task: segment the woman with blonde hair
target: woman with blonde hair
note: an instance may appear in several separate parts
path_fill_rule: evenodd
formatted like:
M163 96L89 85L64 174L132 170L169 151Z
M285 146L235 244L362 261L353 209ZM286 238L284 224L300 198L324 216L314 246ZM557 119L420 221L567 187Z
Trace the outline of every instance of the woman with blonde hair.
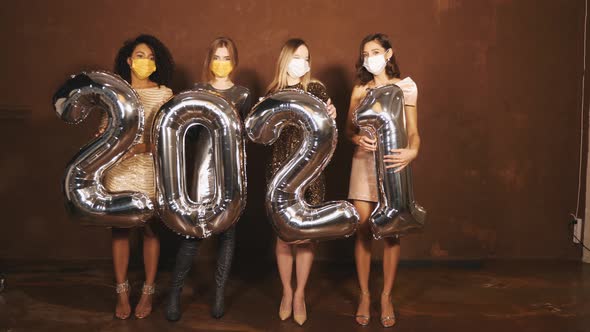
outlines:
M312 265L314 254L314 243L296 244L288 244L277 237L275 250L278 268L283 288L283 295L280 306L279 315L281 320L286 320L293 314L295 322L302 326L307 318L305 303L305 288ZM310 93L321 99L328 104L328 111L331 118L336 118L336 109L332 104L325 87L321 82L311 79L310 69L312 65L308 45L302 39L289 39L283 46L277 62L274 78L268 89L268 94L285 89L299 89ZM267 182L283 166L298 149L302 142L302 133L300 129L294 126L288 126L282 129L281 135L272 147L272 160L267 175ZM309 204L314 205L322 203L324 199L325 189L324 176L320 175L305 191L305 199ZM293 266L295 262L296 282L296 287L294 292L291 283Z

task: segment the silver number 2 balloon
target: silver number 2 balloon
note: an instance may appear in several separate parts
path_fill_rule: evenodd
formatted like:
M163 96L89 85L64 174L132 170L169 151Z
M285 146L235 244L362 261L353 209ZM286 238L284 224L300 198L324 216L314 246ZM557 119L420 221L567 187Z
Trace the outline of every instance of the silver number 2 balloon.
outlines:
M369 91L364 99L355 111L353 121L357 126L369 132L372 136L377 138L377 152L375 153L379 199L377 206L370 216L371 228L375 238L397 236L423 227L426 216L426 211L414 201L411 167L407 166L404 170L396 173L393 168L387 169L383 161L384 155L392 149L405 148L407 144L407 137L405 127L404 99L402 90L397 85L387 85Z
M237 112L230 103L218 95L204 90L195 90L180 93L163 105L158 112L153 130L157 186L158 190L158 209L163 222L171 229L179 234L189 237L205 238L215 233L223 232L238 220L246 204L246 181L244 140L241 121ZM199 147L199 164L195 167L210 167L209 174L212 178L213 187L209 188L208 180L198 184L208 188L199 188L198 202L191 201L188 194L185 159L185 137L189 129L194 126L200 126L202 130L207 130L212 143Z
M108 193L101 182L104 171L117 162L139 139L143 130L144 114L139 97L129 84L117 75L102 71L93 71L80 74L67 81L54 98L54 105L57 115L66 122L77 124L83 121L94 108L106 111L109 116L109 124L105 132L80 150L67 166L63 186L67 209L84 224L127 228L141 225L154 215L154 204L145 193L133 192Z
M255 106L246 120L246 130L250 139L256 143L271 144L279 137L282 128L287 125L298 126L303 132L303 139L300 147L291 158L275 175L269 184L265 202L267 214L278 236L286 242L293 243L336 238L350 236L356 229L359 220L358 213L350 203L343 201L327 202L319 206L309 206L304 199L304 191L308 184L318 177L332 157L337 141L337 130L334 120L329 117L325 103L308 93L297 90L283 90L266 97Z

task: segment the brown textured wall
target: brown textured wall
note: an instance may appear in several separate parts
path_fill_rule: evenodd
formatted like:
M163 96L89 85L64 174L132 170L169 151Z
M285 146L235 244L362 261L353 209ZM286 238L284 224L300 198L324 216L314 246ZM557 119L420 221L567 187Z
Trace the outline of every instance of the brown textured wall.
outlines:
M357 1L231 1L218 2L186 1L26 1L7 3L0 13L0 73L0 145L2 149L0 160L0 194L3 210L0 232L0 258L29 259L105 258L111 254L108 230L82 227L68 219L63 208L60 184L65 165L96 128L97 116L78 126L67 125L56 118L49 99L54 91L69 75L85 69L111 69L114 56L123 40L143 32L154 34L168 45L178 65L173 89L177 92L198 81L206 47L215 36L228 35L237 42L241 60L236 80L260 95L270 80L281 43L290 37L301 37L308 41L313 58L312 75L325 82L339 112L339 127L342 134L352 84L358 44L365 34L378 31L388 33L393 40L403 76L411 76L419 86L419 126L423 143L419 158L414 164L416 198L430 213L425 233L403 239L403 257L407 259L476 258L521 258L525 257L579 259L580 251L572 245L567 225L568 214L576 208L584 9L584 1L466 0L372 1L365 5ZM264 163L268 148L249 145L249 201L245 216L238 226L238 258L271 256L272 234L262 208ZM347 192L352 146L341 136L336 155L327 170L330 199L344 199ZM319 246L320 258L352 260L351 239L324 243ZM175 236L164 235L163 258L170 256ZM204 254L212 255L211 240Z

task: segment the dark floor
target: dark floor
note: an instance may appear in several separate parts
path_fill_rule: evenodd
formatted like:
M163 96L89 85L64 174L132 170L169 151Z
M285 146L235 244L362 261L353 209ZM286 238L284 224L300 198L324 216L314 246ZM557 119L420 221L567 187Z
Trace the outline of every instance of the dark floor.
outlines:
M220 321L209 317L209 305L212 268L209 262L198 262L183 295L184 316L180 322L170 323L165 320L162 309L170 273L165 271L159 273L155 311L148 319L122 321L113 319L115 295L110 267L106 261L97 263L91 268L82 268L83 264L73 262L66 264L14 264L3 267L7 280L7 287L0 295L0 331L170 331L372 331L385 330L379 325L377 304L373 304L371 325L365 328L355 325L353 315L356 307L357 289L353 265L338 265L322 262L315 263L307 293L308 320L303 327L298 327L292 320L281 322L277 315L280 298L280 283L273 264L264 264L264 269L243 264L235 267L228 289L227 313ZM399 322L392 330L403 331L510 331L561 332L590 331L590 266L572 262L499 262L442 264L402 263L394 291L394 300ZM378 300L381 270L377 265L373 270L373 299ZM133 271L130 279L136 295L142 281L141 271Z

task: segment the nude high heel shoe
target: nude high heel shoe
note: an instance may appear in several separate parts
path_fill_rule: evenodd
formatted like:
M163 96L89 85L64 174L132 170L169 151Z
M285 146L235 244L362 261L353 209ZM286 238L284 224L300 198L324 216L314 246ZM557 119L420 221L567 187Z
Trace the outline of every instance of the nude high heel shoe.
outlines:
M307 318L306 308L305 301L304 304L303 313L295 313L294 311L293 317L294 315L294 320L298 325L302 326L305 322Z
M292 302L291 300L291 304L287 309L284 304L285 297L283 295L283 298L282 298L279 310L279 316L282 321L286 320L291 316L292 312Z

